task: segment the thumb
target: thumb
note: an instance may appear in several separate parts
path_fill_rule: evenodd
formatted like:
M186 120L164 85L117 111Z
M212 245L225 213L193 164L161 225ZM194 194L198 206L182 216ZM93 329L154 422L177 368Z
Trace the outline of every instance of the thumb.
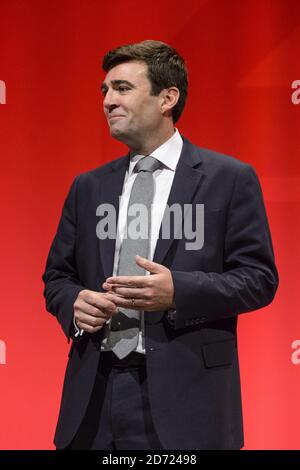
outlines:
M164 267L163 265L156 263L138 255L136 255L135 259L137 265L145 269L151 273L156 274L160 272L161 272Z

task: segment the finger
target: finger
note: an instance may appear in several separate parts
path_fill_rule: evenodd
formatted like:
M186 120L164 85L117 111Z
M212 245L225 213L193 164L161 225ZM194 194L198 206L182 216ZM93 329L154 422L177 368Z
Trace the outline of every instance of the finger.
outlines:
M85 302L101 310L105 309L103 310L115 311L115 305L102 293L87 291L86 295L84 297Z
M97 317L85 314L86 313L81 312L80 315L76 316L76 323L79 328L81 328L85 329L86 326L90 326L95 328L101 326L106 323L106 322L109 317Z
M102 289L103 288L107 291L113 291L113 290L115 286L114 284L110 284L106 282L105 281L102 285Z
M118 287L113 287L112 293L114 293L125 298L144 299L146 299L146 289L144 288L138 288Z
M149 282L149 279L146 279L150 276L115 276L107 279L106 282L108 284L118 284L120 288L121 287L146 287Z
M136 300L135 298L134 305L131 300L132 299L127 299L117 295L113 294L107 294L109 295L113 298L113 302L119 307L122 307L128 309L140 310L144 310L146 307L145 300L140 299Z
M124 287L123 285L119 284L113 284L103 283L103 287L109 291L106 293L116 293L116 294L121 296L128 297L141 298L141 299L145 298L145 289L147 288L137 287L139 288Z
M79 303L74 307L74 311L80 313L84 313L84 314L96 317L100 317L106 315L106 312L97 308L92 305L85 302L81 302L83 303Z
M161 271L165 269L166 268L162 265L154 262L138 255L136 255L135 259L137 265L143 268L151 273L156 274L160 273Z

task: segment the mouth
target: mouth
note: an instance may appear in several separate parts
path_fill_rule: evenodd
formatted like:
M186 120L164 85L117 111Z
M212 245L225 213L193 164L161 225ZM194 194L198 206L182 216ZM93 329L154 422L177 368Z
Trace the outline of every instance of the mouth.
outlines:
M117 120L126 117L122 115L114 115L116 116L112 116L108 117L109 121Z

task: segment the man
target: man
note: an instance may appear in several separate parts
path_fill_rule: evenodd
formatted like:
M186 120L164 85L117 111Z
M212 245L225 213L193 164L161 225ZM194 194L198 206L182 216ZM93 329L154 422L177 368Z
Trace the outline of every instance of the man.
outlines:
M194 146L173 127L183 111L187 94L187 71L183 60L173 48L159 41L145 41L111 50L102 61L106 74L102 87L104 110L112 137L126 144L129 149L128 155L76 178L66 199L57 233L50 251L44 276L47 309L57 317L68 339L72 338L55 441L57 449L240 449L243 445L242 418L236 328L238 314L264 307L272 301L278 285L278 278L273 256L272 245L259 182L252 167L233 158ZM105 237L105 228L115 218L106 214L115 208L116 234ZM177 225L170 215L169 207L177 210ZM142 216L136 220L134 210L140 203ZM144 234L137 237L137 224ZM182 230L189 221L191 230ZM196 236L193 244L190 233Z

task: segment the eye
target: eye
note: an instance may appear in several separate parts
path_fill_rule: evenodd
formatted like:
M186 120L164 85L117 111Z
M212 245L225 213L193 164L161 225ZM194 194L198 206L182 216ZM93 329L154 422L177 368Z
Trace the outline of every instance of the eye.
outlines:
M119 91L121 92L125 92L130 90L130 89L129 87L124 85L120 85L118 88Z

